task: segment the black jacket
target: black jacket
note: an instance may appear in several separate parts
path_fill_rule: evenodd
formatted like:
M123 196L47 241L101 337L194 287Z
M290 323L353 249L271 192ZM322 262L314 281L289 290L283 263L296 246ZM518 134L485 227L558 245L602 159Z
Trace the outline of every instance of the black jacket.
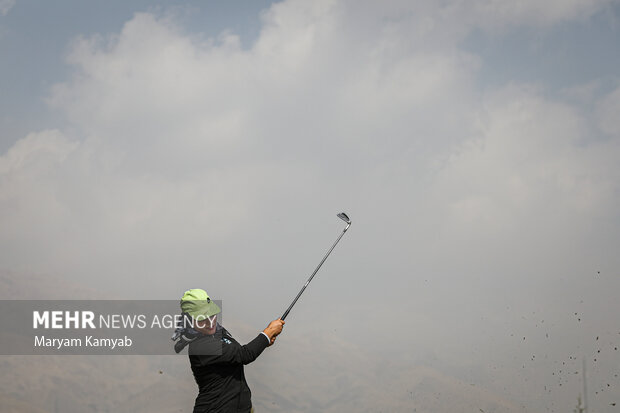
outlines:
M243 365L247 364L255 360L270 343L266 335L260 334L248 344L241 346L225 328L218 328L215 334L202 336L191 342L188 350L190 363L199 391L194 408L194 413L245 413L251 411L251 393L244 375Z

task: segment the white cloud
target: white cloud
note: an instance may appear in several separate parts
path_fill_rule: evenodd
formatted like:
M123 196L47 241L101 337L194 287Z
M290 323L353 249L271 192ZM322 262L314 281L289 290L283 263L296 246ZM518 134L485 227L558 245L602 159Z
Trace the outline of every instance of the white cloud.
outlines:
M432 193L431 220L445 221L447 233L478 225L488 228L520 225L521 220L555 206L570 214L602 212L614 200L615 177L607 163L599 164L592 159L602 154L611 163L615 147L581 146L589 116L568 104L542 99L539 93L517 86L488 94L483 101L474 81L479 58L459 50L458 43L471 25L511 18L511 24L525 23L543 7L534 2L522 3L516 11L510 2L468 2L437 6L436 2L390 3L304 2L291 1L276 4L263 16L264 26L258 41L247 51L231 33L210 40L187 35L169 19L142 12L129 21L118 35L76 40L69 58L77 73L71 80L55 87L48 101L71 121L78 144L55 132L42 153L66 155L38 169L11 166L39 141L29 136L3 157L3 175L29 175L24 184L3 187L4 209L13 203L33 202L28 194L46 194L72 222L57 222L55 228L74 227L74 231L50 234L59 250L73 250L76 269L92 264L92 254L119 258L125 250L156 251L172 250L170 263L186 260L174 247L179 238L191 245L210 245L259 220L257 214L269 214L276 204L294 219L295 209L357 202L369 215L390 205L404 213L422 201L420 191ZM547 24L576 16L577 11L592 12L584 2L545 4ZM47 257L39 263L24 254L12 254L10 262L63 271L67 261L48 254L33 254ZM613 117L600 109L603 125L611 125ZM45 204L45 199L36 199L36 206ZM91 248L74 248L92 242Z
M16 2L16 0L0 0L0 15L5 16L9 13L9 12L14 6Z
M76 145L70 142L58 130L51 130L31 134L15 143L0 159L0 173L6 176L18 170L25 171L32 171L33 168L46 170L52 165L64 161L69 154L74 150Z
M597 117L601 130L612 139L617 140L620 136L620 120L618 116L620 112L620 87L618 87L602 99L598 104L596 109L597 111Z
M574 20L584 21L614 2L613 0L554 0L541 2L534 0L516 1L504 0L474 0L461 3L464 8L468 8L475 17L475 22L483 27L500 27L504 25L516 25L521 24L546 26Z
M568 104L546 100L533 90L511 87L496 93L486 101L480 122L481 133L479 137L466 141L448 162L441 173L447 187L441 186L440 192L449 195L452 211L460 216L459 220L484 220L483 228L503 228L507 225L522 225L523 215L538 215L537 219L547 221L566 218L563 214L570 215L584 213L591 215L614 212L606 209L612 206L620 182L615 164L620 154L617 140L591 141L588 136L594 132L588 126L586 115Z
M10 267L16 264L24 264L28 259L29 252L46 257L47 245L58 237L62 237L62 228L69 218L66 205L59 196L58 190L63 184L64 175L62 166L76 150L77 144L69 141L58 131L50 130L31 134L20 140L5 154L0 159L0 203L2 210L1 219L3 232L1 240L5 265ZM18 265L14 268L24 268Z

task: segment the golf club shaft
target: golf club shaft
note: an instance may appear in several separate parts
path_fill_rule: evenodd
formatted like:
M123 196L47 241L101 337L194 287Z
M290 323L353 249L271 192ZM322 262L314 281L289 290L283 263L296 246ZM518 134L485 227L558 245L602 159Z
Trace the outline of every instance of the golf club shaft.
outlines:
M293 301L288 308L284 313L281 318L282 320L286 320L285 319L295 304L302 294L313 278L340 240L349 227L351 222L348 222L345 228L331 247L327 253L323 258L312 274L303 286Z

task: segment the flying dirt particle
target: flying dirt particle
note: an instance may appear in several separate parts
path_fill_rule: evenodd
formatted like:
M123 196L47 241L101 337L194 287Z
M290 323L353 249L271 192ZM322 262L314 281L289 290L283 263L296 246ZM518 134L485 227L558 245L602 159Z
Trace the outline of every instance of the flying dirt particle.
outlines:
M163 371L161 370L159 370L159 374L163 374Z
M598 274L600 274L600 271L597 271Z
M614 403L609 404L612 406L616 406L616 405L615 401Z
M525 335L523 338L524 342L526 339Z
M578 318L578 322L582 321L581 320L581 318Z
M602 352L601 351L600 348L597 352L598 353Z
M597 342L599 340L599 336L597 336L596 338Z
M614 347L614 350L617 351L618 349L618 347Z

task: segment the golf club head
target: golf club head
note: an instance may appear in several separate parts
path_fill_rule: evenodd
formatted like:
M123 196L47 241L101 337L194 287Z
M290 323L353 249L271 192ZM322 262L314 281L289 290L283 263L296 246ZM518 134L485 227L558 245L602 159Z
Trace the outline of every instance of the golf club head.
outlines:
M349 224L350 226L351 222L349 218L346 213L342 212L338 214L337 215L337 216L348 224Z

